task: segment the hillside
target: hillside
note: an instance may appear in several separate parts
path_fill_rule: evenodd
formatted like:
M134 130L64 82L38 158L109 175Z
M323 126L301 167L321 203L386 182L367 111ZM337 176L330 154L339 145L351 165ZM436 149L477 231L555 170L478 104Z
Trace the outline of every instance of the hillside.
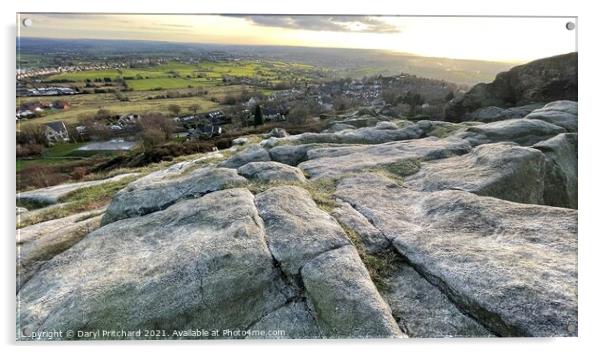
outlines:
M49 207L31 211L19 210L21 228L17 230L17 330L20 340L24 329L93 331L100 328L160 328L158 339L185 338L184 330L210 328L218 329L215 335L194 333L194 338L314 338L403 337L577 336L577 103L568 101L553 102L523 118L507 119L492 123L470 122L411 121L383 116L345 115L323 132L288 135L279 130L265 136L238 139L230 150L199 155L124 177L124 185L115 180L23 193L20 199L54 196ZM104 185L120 188L105 205L42 222L31 221L52 208L67 208ZM146 339L144 332L127 337ZM109 335L101 339L125 339Z
M578 54L574 52L566 54L537 60L523 65L517 66L506 72L499 73L493 82L477 84L463 96L453 101L447 109L446 119L450 121L462 121L471 119L467 114L483 107L494 106L503 108L519 106L536 103L544 103L556 100L577 100L578 83L577 74Z

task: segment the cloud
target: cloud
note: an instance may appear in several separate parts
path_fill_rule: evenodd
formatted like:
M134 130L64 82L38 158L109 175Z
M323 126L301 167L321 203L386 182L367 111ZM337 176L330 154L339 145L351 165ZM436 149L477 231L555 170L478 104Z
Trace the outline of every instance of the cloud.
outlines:
M356 32L389 33L395 33L400 32L400 29L393 25L374 17L364 16L316 16L312 15L296 16L272 15L234 15L234 16L243 18L259 26L284 28L299 29L314 31Z

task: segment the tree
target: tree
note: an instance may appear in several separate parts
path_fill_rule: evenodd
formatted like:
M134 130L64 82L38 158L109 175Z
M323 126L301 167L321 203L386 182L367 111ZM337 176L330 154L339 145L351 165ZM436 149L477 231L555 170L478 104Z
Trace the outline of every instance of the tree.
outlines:
M173 115L178 116L181 110L181 107L179 105L175 104L170 104L168 107L168 111L172 113Z
M399 95L398 91L394 89L385 89L384 91L383 89L381 96L385 102L385 103L393 105L395 105L398 103Z
M172 120L160 113L148 113L143 115L139 121L139 124L143 132L150 131L154 132L150 135L157 136L156 132L160 132L162 134L164 141L169 140L169 139L174 131L174 124Z
M308 117L309 119L310 113L308 106L302 102L296 102L291 108L288 115L288 121L296 125L301 125L307 122Z
M449 91L449 93L445 96L445 100L448 102L454 99L455 95L454 97L454 93L453 91Z
M424 104L425 100L424 99L420 94L411 92L412 91L408 91L404 97L402 98L402 102L409 105L410 107L410 115L415 115L417 106Z
M189 106L189 110L195 114L201 109L199 108L201 108L199 104L193 104Z
M264 125L263 124L264 122L262 110L260 105L256 105L255 107L254 114L254 126Z

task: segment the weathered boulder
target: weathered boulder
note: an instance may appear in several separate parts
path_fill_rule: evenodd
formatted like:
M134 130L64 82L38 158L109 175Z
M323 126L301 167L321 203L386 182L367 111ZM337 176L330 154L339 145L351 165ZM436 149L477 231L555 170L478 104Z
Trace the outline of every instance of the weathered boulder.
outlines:
M352 125L338 122L335 123L330 125L327 129L322 132L325 133L331 133L338 132L351 129L356 129L356 127Z
M318 144L306 144L304 145L281 145L270 149L269 152L272 160L283 163L288 165L295 166L304 161L307 160L307 151L314 148L322 146Z
M483 144L499 142L514 142L524 146L529 146L550 138L566 131L565 129L556 125L536 119L512 119L470 127L464 131L456 133L453 136L467 140L471 145L475 146Z
M26 283L45 262L60 253L66 250L78 242L86 235L100 226L103 209L88 211L68 216L63 218L51 220L26 227L17 229L16 234L17 260L17 291L20 289L22 284Z
M17 315L18 332L25 328L39 330L85 330L108 329L131 330L149 328L164 329L170 336L172 331L192 328L231 329L245 329L286 303L282 279L265 242L261 221L254 206L253 195L246 189L230 189L209 194L197 199L182 201L164 210L150 215L118 221L94 231L68 250L48 261L18 292L20 310Z
M378 290L391 308L393 315L396 319L400 328L411 337L431 338L436 337L488 337L494 335L472 318L463 313L449 300L447 296L418 273L406 263L398 260L391 266L392 270L386 274L383 282L387 285Z
M306 339L317 338L321 338L321 333L311 312L304 300L295 300L291 302L267 315L252 326L249 330L252 333L246 337L252 339L290 339L301 338ZM275 333L275 330L283 331L283 333Z
M280 180L281 181L306 182L306 179L301 170L296 167L291 166L277 162L271 161L267 161L263 162L251 162L242 166L237 169L237 173L249 179L268 182Z
M312 149L307 152L309 160L297 165L312 178L332 178L368 169L378 168L405 160L412 159L420 159L426 161L467 153L472 148L468 142L462 139L453 138L441 139L431 137L420 139L403 141L374 145L350 146Z
M507 143L496 143L480 145L469 153L464 155L422 163L420 171L406 178L404 184L408 187L419 191L462 190L484 196L489 196L522 203L544 204L545 156L539 150Z
M408 124L402 128L390 129L381 129L374 127L368 127L351 130L344 130L333 133L304 133L296 135L292 135L285 138L264 140L261 144L268 149L280 145L320 144L379 144L394 141L399 141L411 139L416 139L422 136L423 132L415 124Z
M544 197L546 204L556 206L577 209L578 205L578 137L576 133L569 133L565 134L560 134L555 137L537 144L532 147L543 152L546 157L546 163L544 193Z
M382 251L386 249L390 246L390 240L371 224L363 215L358 212L348 203L341 203L341 206L333 210L331 214L341 225L355 232L359 236L364 248L370 253L374 253Z
M238 175L235 170L225 168L201 167L191 171L171 167L171 171L161 172L147 176L131 183L125 188L116 193L107 209L102 221L103 225L125 218L143 215L164 209L180 200L198 197L210 192L222 189L230 184L245 182L244 178Z
M263 161L270 161L270 156L267 150L265 150L262 146L258 145L252 145L252 146L234 155L228 159L218 164L218 167L231 168L237 168L250 162Z
M99 185L110 182L115 182L139 175L135 173L128 173L119 175L106 179L80 182L70 183L23 192L17 193L17 202L25 202L43 205L55 204L59 202L60 199L75 191L85 188Z
M375 128L375 129L386 130L396 130L400 128L393 122L387 121L380 121L376 123Z
M293 278L299 275L301 267L321 253L350 244L350 242L345 233L336 220L327 213L318 208L308 192L302 188L291 186L277 186L257 195L255 201L259 214L264 221L267 242L274 257L286 274Z
M517 118L522 118L526 116L534 110L542 106L539 104L534 104L530 105L517 107L503 108L492 106L481 108L469 114L470 120L482 122L487 123L503 120Z
M238 137L240 138L233 139L232 142L233 145L245 145L249 140L248 138L244 137Z
M499 73L493 82L487 84L483 83L475 85L463 97L454 100L446 109L446 121L462 121L471 119L469 113L483 107L491 106L506 107L542 102L549 102L557 100L577 100L577 52L565 54L537 60L523 65L517 66L506 72Z
M372 281L355 248L350 245L325 252L311 260L301 270L304 285L315 312L318 326L324 335L331 338L404 337L392 316L390 308L382 299Z
M265 138L275 137L277 138L281 138L285 137L289 135L284 128L273 128L271 131L266 134L265 133Z
M569 132L576 132L578 129L578 111L577 102L565 100L561 101L557 101L546 104L543 108L535 110L525 117L528 119L538 119L564 128Z
M381 176L374 174L366 174L344 179L338 183L336 196L351 204L392 241L395 248L425 278L440 289L464 312L469 314L495 334L511 336L575 336L577 332L577 212L570 209L515 203L461 191L417 192L404 188Z

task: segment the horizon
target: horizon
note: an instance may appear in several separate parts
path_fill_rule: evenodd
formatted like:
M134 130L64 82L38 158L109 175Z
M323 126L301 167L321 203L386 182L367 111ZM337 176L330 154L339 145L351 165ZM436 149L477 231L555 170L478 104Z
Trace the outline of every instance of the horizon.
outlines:
M576 51L575 33L564 28L566 21L575 19L569 17L563 18L431 17L319 15L177 15L109 14L80 14L18 13L18 37L63 40L125 40L196 45L223 45L301 47L331 49L351 49L382 50L390 53L423 57L484 61L518 64L538 59ZM21 25L24 18L33 20L33 26L28 27ZM448 39L462 36L466 39L459 47L456 41Z

